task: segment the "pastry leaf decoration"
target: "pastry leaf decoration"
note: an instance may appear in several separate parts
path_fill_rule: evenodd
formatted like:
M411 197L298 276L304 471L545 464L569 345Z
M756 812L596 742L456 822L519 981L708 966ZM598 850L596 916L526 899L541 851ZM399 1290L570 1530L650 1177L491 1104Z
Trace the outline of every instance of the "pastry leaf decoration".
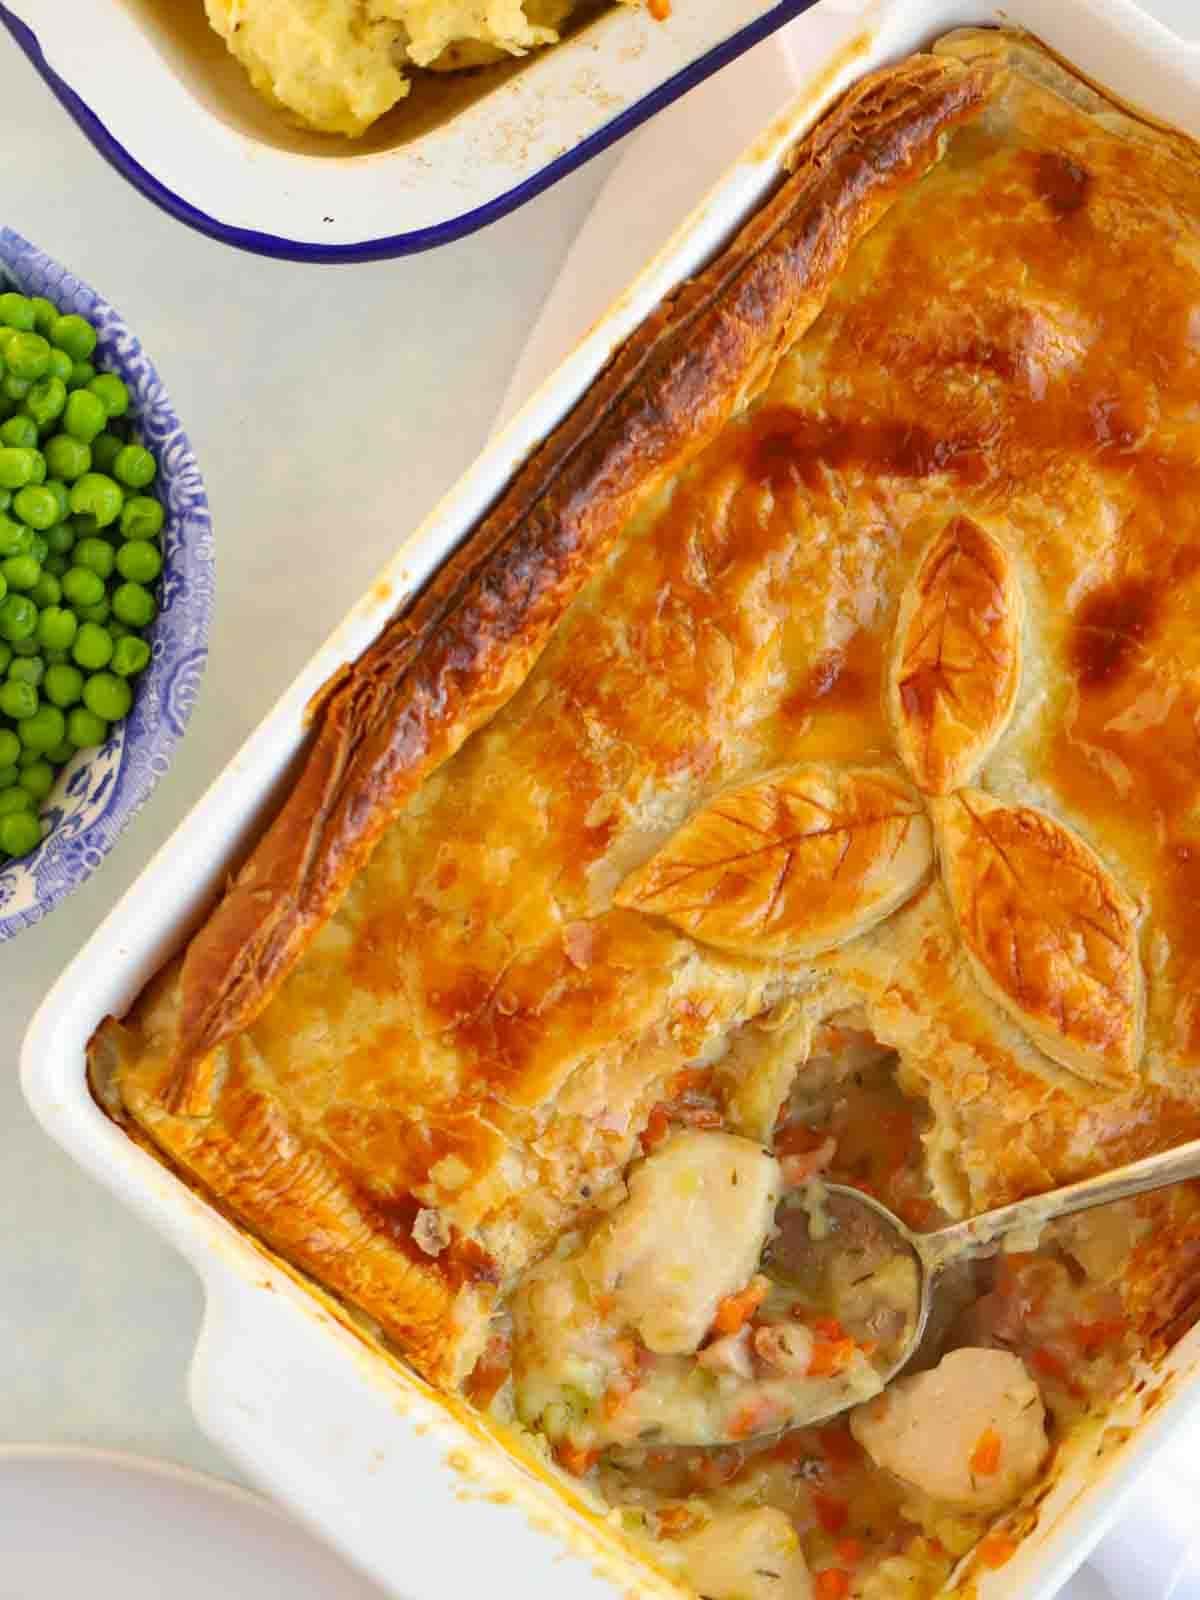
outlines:
M615 899L618 905L663 917L702 942L739 955L804 958L832 948L868 930L909 899L932 869L931 829L918 795L895 773L882 769L846 769L809 764L724 792L686 822L651 860L624 881Z
M1087 1081L1112 1088L1131 1082L1141 1050L1143 979L1138 955L1136 907L1088 845L1061 822L1034 806L1006 805L979 789L967 789L936 805L939 850L945 884L964 945L980 984L1047 1056Z
M930 544L903 596L900 606L888 685L890 709L900 755L918 787L929 794L944 795L970 782L995 746L1010 719L1017 692L1020 668L1021 595L1011 559L999 543L970 519L958 515Z

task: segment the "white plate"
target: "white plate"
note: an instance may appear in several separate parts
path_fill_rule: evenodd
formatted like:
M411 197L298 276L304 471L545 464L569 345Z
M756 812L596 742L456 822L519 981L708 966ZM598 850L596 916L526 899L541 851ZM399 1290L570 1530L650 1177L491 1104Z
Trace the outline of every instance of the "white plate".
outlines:
M212 1600L380 1600L380 1592L300 1526L264 1500L228 1484L163 1463L103 1451L33 1447L0 1448L0 1600Z

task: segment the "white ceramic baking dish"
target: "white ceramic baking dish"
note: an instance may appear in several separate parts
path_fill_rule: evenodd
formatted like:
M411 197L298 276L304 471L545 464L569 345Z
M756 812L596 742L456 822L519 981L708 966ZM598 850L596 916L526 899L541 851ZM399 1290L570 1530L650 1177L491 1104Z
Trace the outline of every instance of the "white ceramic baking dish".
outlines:
M509 1456L468 1416L369 1349L336 1314L108 1121L88 1096L84 1062L85 1042L104 1013L123 1011L155 968L177 946L260 819L303 740L304 707L321 682L371 641L399 601L423 582L498 494L518 462L562 418L614 349L668 290L708 259L775 181L787 148L852 78L958 24L996 20L990 0L828 0L798 23L814 74L794 104L783 112L399 552L369 596L346 618L56 985L31 1025L22 1056L27 1100L50 1134L184 1252L205 1282L206 1314L191 1373L191 1397L200 1424L261 1484L326 1535L392 1593L410 1600L520 1588L532 1600L612 1600L615 1593L666 1594L670 1586L630 1560L611 1532L547 1479ZM982 1581L984 1600L1043 1600L1067 1578L1116 1516L1123 1494L1171 1430L1200 1411L1200 1333L1198 1328L1171 1354L1169 1386L1154 1409L1132 1402L1102 1451L1059 1475L1036 1530L1011 1561ZM1200 56L1123 0L1005 0L1004 17L1029 26L1086 72L1154 113L1200 135Z
M670 19L656 23L644 8L607 1L607 9L555 47L529 55L516 72L440 79L427 74L402 107L360 144L290 132L284 119L260 102L203 19L203 0L1 0L0 21L99 152L148 198L184 223L232 245L262 254L311 262L362 261L426 250L477 229L528 200L801 11L815 0L679 0ZM479 93L449 115L434 99Z

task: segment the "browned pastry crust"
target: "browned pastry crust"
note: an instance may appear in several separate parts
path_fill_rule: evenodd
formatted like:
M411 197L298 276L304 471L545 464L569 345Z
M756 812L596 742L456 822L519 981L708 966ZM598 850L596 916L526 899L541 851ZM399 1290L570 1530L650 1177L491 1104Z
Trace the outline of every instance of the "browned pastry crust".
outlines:
M666 470L677 471L719 431L733 410L769 376L775 359L809 326L849 252L899 191L924 173L948 130L979 109L994 74L990 64L963 70L959 63L925 57L863 81L798 153L795 174L716 262L647 321L567 420L536 454L495 509L421 595L327 694L312 750L298 785L185 957L177 1070L168 1101L177 1112L195 1112L206 1103L196 1075L203 1059L256 1016L332 910L403 803L521 685L558 622L617 534Z
M490 1311L549 1242L615 1193L655 1106L681 1068L716 1062L728 1128L764 1140L821 1019L851 1008L903 1059L903 1087L929 1101L928 1170L950 1212L1000 1203L1200 1133L1200 751L1200 425L1196 420L1200 167L1190 146L1121 116L1033 45L1000 33L967 35L863 81L801 145L793 174L715 263L644 326L417 602L328 691L302 780L192 947L94 1045L93 1078L105 1101L264 1241L375 1319L424 1374L458 1383L479 1355ZM1195 1299L1200 1211L1177 1196L1155 1202L1155 1248L1132 1261L1124 1290L1130 1317L1149 1333L1183 1326Z

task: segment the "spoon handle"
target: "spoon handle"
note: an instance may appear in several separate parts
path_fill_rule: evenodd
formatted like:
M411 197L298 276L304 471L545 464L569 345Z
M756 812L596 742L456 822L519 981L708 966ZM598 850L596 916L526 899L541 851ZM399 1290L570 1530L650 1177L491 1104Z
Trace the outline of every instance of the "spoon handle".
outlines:
M927 1269L940 1269L957 1257L985 1253L1007 1234L1022 1228L1038 1230L1048 1222L1067 1215L1200 1176L1200 1138L1109 1172L975 1216L929 1234L913 1236Z

